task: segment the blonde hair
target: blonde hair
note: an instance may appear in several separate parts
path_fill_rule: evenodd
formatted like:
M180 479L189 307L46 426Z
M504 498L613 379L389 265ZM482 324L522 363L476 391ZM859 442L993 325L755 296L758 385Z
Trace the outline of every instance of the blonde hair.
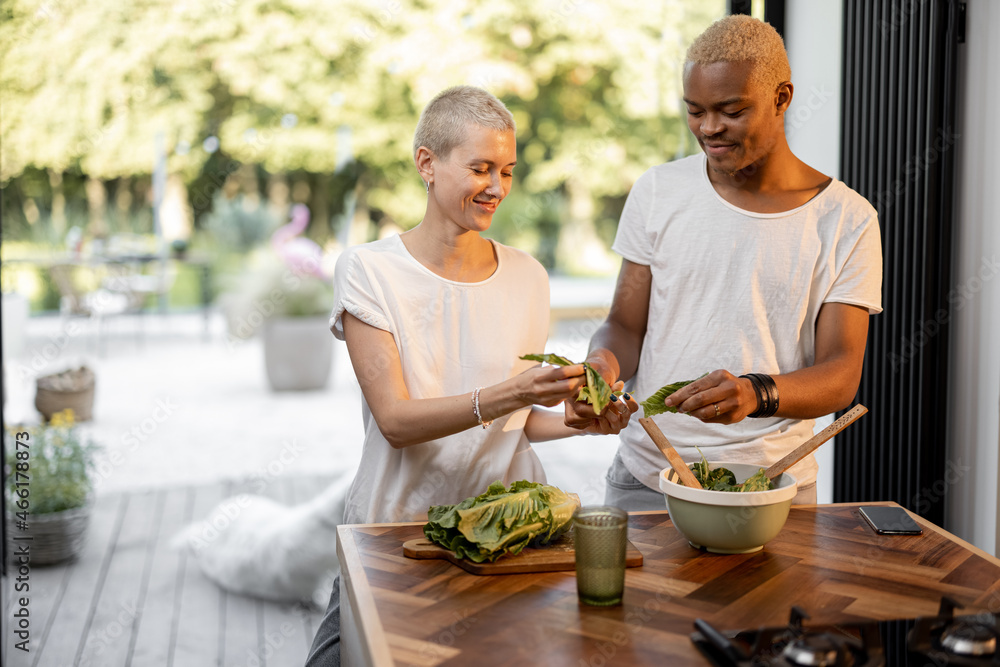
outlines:
M424 109L417 124L413 144L414 157L420 146L424 146L444 160L453 148L465 140L466 125L470 124L501 131L516 131L516 126L512 114L500 100L485 90L471 86L455 86L438 93Z
M790 80L791 72L786 50L782 38L771 25L746 15L731 15L716 21L694 40L687 52L685 64L685 74L691 64L705 65L720 62L751 62L750 82L752 86L762 85L773 91L779 84Z

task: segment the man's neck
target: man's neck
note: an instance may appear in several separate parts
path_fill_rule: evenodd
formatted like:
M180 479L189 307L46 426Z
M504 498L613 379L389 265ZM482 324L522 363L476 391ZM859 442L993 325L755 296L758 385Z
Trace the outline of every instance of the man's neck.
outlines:
M806 203L825 189L832 179L802 162L783 144L768 152L764 157L745 168L733 173L720 172L708 166L708 177L716 192L729 203L745 210L761 213L778 213L794 209Z

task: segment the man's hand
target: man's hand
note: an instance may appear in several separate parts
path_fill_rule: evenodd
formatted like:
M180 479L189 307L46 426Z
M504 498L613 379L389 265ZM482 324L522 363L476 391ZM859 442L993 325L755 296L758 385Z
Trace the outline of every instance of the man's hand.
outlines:
M639 409L638 402L627 393L623 393L620 397L613 394L611 401L602 413L591 420L589 425L584 428L585 432L596 434L618 434L628 425L631 415ZM611 386L612 391L622 391L624 383L620 381ZM575 403L591 408L592 406L584 402L576 401ZM570 401L567 401L567 413Z
M674 407L681 413L686 413L708 423L732 424L741 421L757 409L757 397L750 379L737 377L723 369L718 369L681 388L666 398L664 402L667 407Z

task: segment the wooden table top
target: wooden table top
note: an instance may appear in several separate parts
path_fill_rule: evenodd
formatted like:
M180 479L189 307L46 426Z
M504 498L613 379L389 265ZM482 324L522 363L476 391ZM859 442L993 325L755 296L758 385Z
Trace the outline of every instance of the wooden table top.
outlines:
M799 605L811 615L807 624L830 624L936 615L943 594L965 606L957 614L1000 611L1000 560L913 514L924 529L922 536L882 536L875 534L852 504L793 507L781 533L757 554L715 555L692 548L672 525L665 511L631 513L629 538L644 555L644 566L627 570L623 605L606 608L588 607L578 602L574 572L476 576L442 560L413 560L403 556L402 543L421 534L422 523L341 526L337 532L343 579L368 661L376 665L468 665L488 662L492 665L583 665L707 664L689 639L695 618L705 619L723 631L787 624L791 605Z

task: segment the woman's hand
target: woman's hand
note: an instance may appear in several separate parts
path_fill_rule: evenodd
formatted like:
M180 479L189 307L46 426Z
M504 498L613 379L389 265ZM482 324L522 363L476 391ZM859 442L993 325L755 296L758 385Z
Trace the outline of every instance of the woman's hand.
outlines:
M527 405L540 405L548 407L554 406L565 400L575 400L580 390L586 383L584 366L580 364L566 366L541 366L528 369L510 380L512 385L510 390L515 398Z

